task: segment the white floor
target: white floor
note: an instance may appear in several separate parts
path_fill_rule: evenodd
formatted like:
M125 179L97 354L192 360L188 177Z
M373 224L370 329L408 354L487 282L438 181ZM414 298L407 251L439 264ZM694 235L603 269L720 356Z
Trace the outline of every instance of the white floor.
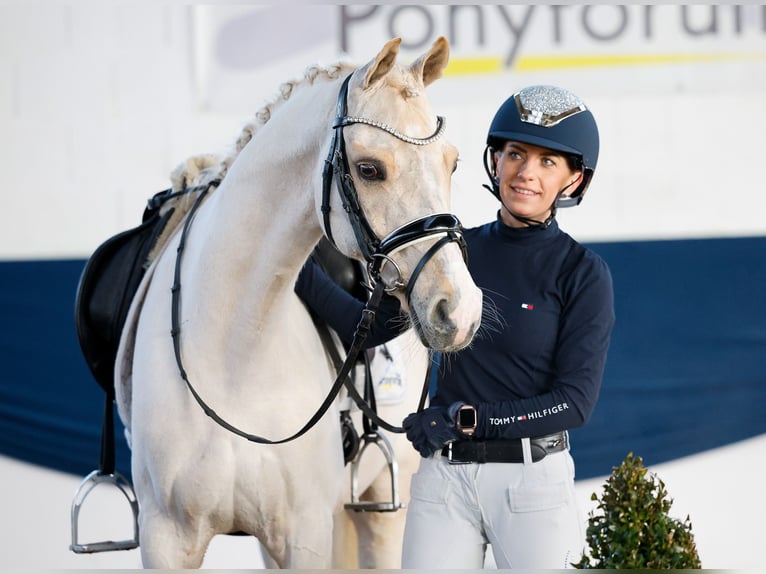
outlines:
M689 514L703 567L707 569L761 570L763 565L764 521L766 514L766 494L763 487L766 468L766 434L731 446L649 468L663 480L674 502L670 514L680 519ZM73 496L82 478L0 457L0 507L2 514L0 525L0 569L9 571L55 569L136 569L141 568L139 550L80 555L71 552L70 508ZM103 494L97 487L85 503L80 518L80 542L90 542L110 538L117 541L132 536L130 517L123 498ZM203 568L220 569L263 568L258 548L253 538L228 536L215 539L203 564ZM600 493L604 478L577 482L585 522L594 503L589 500L592 493Z

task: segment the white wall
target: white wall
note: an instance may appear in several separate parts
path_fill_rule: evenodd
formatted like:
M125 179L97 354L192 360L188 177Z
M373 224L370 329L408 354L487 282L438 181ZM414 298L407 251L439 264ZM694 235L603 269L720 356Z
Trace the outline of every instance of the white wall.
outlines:
M362 22L358 5L346 32L350 54L340 52L337 5L210 5L91 3L0 4L0 165L4 179L0 217L0 259L86 256L107 236L137 224L146 198L169 185L168 172L195 153L224 150L236 137L243 122L274 94L280 82L299 76L307 65L345 60L362 63L371 58L390 32L408 31L423 41L455 29L452 63L503 58L512 38L491 6L480 6L486 26L482 44L477 41L471 11L450 25L448 7L427 5L406 12L388 4ZM498 104L515 89L530 83L554 83L575 89L596 113L602 133L602 152L596 178L581 208L560 214L565 228L582 240L749 235L766 233L760 212L762 135L766 130L766 21L759 6L741 7L736 34L733 7L718 6L715 34L696 36L679 33L680 6L658 6L649 16L638 6L592 8L570 6L557 17L561 42L554 42L553 7L540 5L531 17L517 56L519 69L445 77L428 89L436 111L447 117L449 138L458 145L463 160L454 180L454 210L468 226L493 217L497 204L481 186L485 181L481 160L486 128ZM562 68L529 67L533 57L608 56L610 52L625 59L632 57L643 63L578 64ZM687 16L699 29L710 20L709 6L699 6ZM624 32L612 42L596 41L590 36L616 30L622 16ZM530 6L507 7L518 26ZM405 62L424 50L402 50ZM650 57L669 59L667 64L646 63ZM431 37L425 36L426 17L432 19ZM652 33L647 40L639 32L648 26ZM692 54L702 62L683 61Z
M68 4L45 3L28 7L0 5L0 166L5 177L0 214L0 258L87 257L108 236L138 224L147 198L169 186L168 172L190 155L228 145L238 133L241 120L233 122L194 108L189 6L78 3Z

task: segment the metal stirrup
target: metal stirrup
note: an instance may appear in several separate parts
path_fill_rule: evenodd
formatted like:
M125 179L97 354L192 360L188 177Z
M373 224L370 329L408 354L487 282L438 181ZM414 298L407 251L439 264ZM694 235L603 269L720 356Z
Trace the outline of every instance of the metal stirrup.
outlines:
M79 486L74 497L71 510L71 524L72 542L69 549L77 554L133 549L139 547L138 522L138 502L132 487L125 477L118 473L108 474L95 470L88 475ZM118 488L129 502L133 515L133 538L120 541L107 541L81 544L78 540L78 521L80 509L84 501L93 489L101 483L108 483Z
M398 483L398 464L390 441L384 436L379 429L372 433L366 433L363 437L364 444L354 459L351 464L351 502L344 505L344 507L358 512L365 511L387 512L406 508L406 504L400 502ZM358 474L361 459L365 451L370 444L375 444L380 449L387 461L391 483L391 502L360 501Z

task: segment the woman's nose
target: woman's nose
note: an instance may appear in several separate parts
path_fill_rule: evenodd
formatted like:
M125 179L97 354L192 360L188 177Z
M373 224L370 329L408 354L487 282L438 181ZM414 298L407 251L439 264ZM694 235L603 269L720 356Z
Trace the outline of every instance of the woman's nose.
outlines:
M528 162L524 161L524 162L520 163L518 168L517 177L523 179L527 179L530 174L530 167Z

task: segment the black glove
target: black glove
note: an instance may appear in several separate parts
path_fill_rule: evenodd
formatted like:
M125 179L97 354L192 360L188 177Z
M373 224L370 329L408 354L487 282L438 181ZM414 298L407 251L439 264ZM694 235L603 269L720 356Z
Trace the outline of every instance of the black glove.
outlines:
M449 407L437 406L432 406L418 413L412 413L404 419L402 425L406 432L407 437L422 457L430 457L436 450L441 448L449 442L461 438L455 424L455 414L463 403L457 402Z

